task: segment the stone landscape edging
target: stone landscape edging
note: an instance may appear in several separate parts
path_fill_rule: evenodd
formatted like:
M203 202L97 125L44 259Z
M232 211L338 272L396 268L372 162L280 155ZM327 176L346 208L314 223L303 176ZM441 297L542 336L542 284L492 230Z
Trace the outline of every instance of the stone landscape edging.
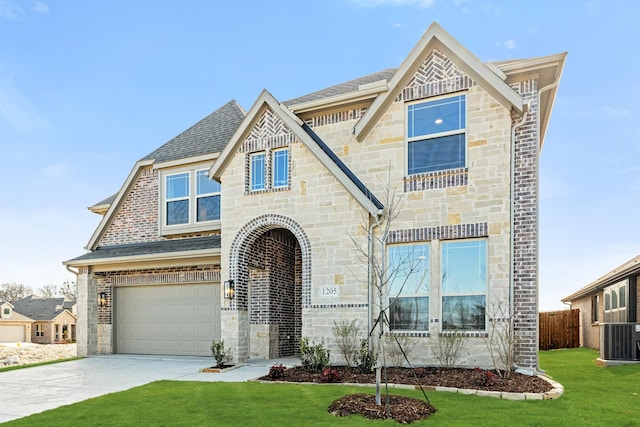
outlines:
M448 392L466 395L475 395L485 397L499 398L509 400L550 400L559 398L564 393L564 386L545 375L536 375L552 385L553 389L543 393L534 393L524 392L526 393L493 391L472 389L462 389L454 387L434 386L422 386L422 389L429 391ZM371 387L376 385L371 383L326 383L304 382L296 382L296 384L331 385L339 385L359 387ZM387 385L390 388L413 390L420 390L420 386L404 384L399 384L391 383ZM253 380L263 383L286 383L291 384L291 382L281 381Z

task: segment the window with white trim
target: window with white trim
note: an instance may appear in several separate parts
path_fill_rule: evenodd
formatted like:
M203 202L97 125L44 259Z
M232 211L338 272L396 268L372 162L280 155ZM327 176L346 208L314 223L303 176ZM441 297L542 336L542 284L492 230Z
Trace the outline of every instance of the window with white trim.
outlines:
M168 234L180 232L201 231L219 226L221 199L221 185L208 177L208 169L191 169L187 170L183 168L175 171L161 171L161 226L162 234Z
M396 245L388 246L388 256L389 304L389 320L391 330L429 331L429 264L429 243L417 244Z
M289 186L289 153L288 149L280 149L272 151L272 166L273 188L281 188Z
M35 336L38 337L43 337L44 335L43 329L43 325L38 323L36 323L35 326Z
M288 147L281 148L251 153L248 156L247 172L248 192L259 192L288 189L290 185L290 164L289 166L290 155Z
M441 244L442 310L442 331L454 330L475 331L484 331L486 326L485 314L486 308L487 278L487 239L471 239L458 241L447 241Z
M599 303L600 299L599 294L592 295L591 319L592 323L597 323L599 320Z
M466 167L466 94L459 94L426 101L407 104L407 174L412 175Z
M626 279L604 289L605 303L604 318L604 322L627 322L627 281Z

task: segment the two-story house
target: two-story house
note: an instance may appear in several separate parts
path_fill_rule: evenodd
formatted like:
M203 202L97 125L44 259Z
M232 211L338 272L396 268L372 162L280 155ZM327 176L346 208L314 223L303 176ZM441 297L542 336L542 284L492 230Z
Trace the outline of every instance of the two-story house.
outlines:
M336 349L331 334L335 321L358 318L365 330L373 324L381 307L388 312L390 330L412 341L414 363L435 364L431 351L442 335L457 330L468 336L468 352L461 365L492 366L485 342L494 321L513 321L520 367L537 368L538 244L538 161L566 55L483 63L434 22L397 69L388 69L281 103L265 89L247 113L233 100L136 163L117 194L90 208L104 217L88 243L88 253L64 263L78 272L78 354L140 353L209 355L211 339L223 339L238 361L296 354L301 336ZM381 305L370 266L372 258L386 259L387 271L395 273L385 285ZM494 319L490 308L500 304L510 307L502 319ZM367 244L369 236L387 236L383 246ZM398 210L392 221L377 227L391 207Z

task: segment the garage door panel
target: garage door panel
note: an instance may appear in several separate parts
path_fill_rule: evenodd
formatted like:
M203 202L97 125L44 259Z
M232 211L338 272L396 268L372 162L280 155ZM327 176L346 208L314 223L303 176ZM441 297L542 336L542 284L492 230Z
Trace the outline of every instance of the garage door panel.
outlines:
M25 327L21 325L5 325L0 327L0 342L25 342Z
M116 331L116 352L121 353L193 355L211 356L210 347L212 339L220 340L220 291L218 283L204 285L175 285L116 288L116 314L114 320Z

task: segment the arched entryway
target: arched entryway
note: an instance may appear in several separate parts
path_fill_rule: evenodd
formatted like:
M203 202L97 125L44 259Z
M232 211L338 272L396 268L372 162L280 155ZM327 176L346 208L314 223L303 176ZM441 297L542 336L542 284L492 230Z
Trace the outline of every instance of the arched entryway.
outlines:
M229 278L235 281L235 296L230 308L247 321L240 322L238 356L239 360L258 358L269 359L297 354L302 333L302 307L310 301L310 269L311 257L309 240L301 227L290 218L280 215L267 214L256 218L245 225L236 235L230 249L230 265Z

